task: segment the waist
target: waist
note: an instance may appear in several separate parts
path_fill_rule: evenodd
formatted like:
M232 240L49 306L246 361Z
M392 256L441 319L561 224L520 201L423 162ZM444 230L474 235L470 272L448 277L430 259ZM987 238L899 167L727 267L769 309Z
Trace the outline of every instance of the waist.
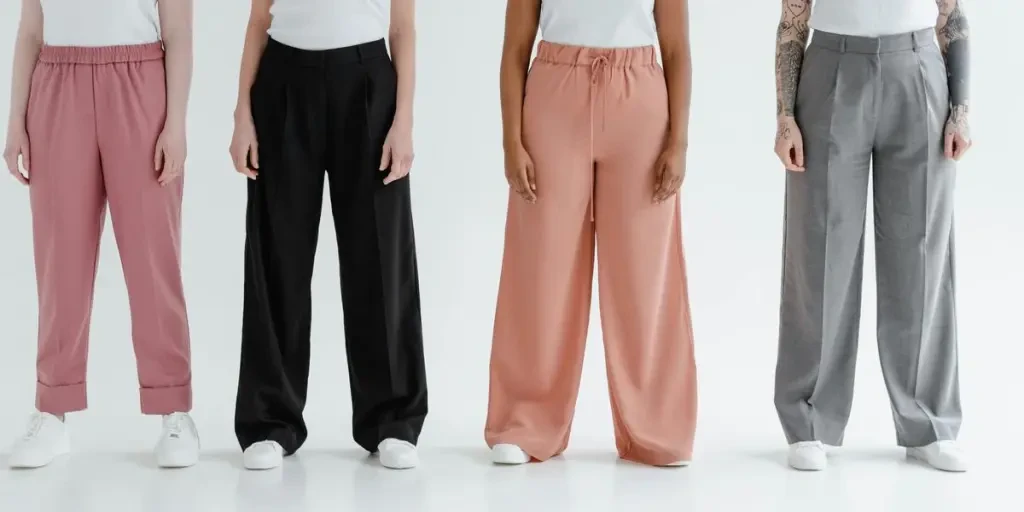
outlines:
M155 60L161 60L164 56L164 50L161 42L155 42L146 44L90 47L76 46L54 46L46 45L41 48L38 58L39 62L50 63L86 64L96 65Z
M294 47L270 38L265 49L265 55L272 58L282 59L303 67L357 63L384 58L388 58L387 48L383 39L355 45L337 48L321 50L308 50Z
M873 37L846 35L820 31L814 31L810 45L834 51L867 54L879 54L915 50L936 44L934 30L929 28L906 33Z
M541 41L538 46L535 61L556 64L580 66L592 66L595 62L602 61L613 67L628 67L649 66L658 65L656 51L653 45L627 48L601 48L567 45L545 41Z

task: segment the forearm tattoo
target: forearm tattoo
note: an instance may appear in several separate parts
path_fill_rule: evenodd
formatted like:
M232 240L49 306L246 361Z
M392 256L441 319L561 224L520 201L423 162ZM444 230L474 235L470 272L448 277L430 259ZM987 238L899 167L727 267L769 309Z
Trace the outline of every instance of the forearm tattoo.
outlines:
M969 25L963 6L964 0L936 0L939 10L939 17L936 30L941 49L945 58L950 102L951 107L961 107L965 111L968 103L969 89Z
M803 60L804 52L810 31L808 24L810 13L811 0L783 0L782 16L777 31L776 66L777 112L779 116L793 116L794 112L798 85Z

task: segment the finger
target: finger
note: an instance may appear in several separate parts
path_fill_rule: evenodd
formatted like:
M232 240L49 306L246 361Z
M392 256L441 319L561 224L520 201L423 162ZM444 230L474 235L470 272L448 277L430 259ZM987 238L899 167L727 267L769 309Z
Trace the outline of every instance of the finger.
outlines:
M380 171L386 171L391 164L392 153L391 148L389 144L385 144L383 148L382 156L379 168Z
M526 173L528 186L531 191L537 191L536 180L535 169L532 163L528 163L526 169Z
M255 143L251 143L249 150L249 157L251 166L254 170L259 168L259 164L258 145Z
M536 197L530 185L527 168L523 168L519 174L520 189L521 188L523 197L530 203L535 203Z
M804 165L804 153L803 149L802 144L794 144L793 151L795 156L794 161L795 167L803 171Z
M963 138L958 136L956 143L956 159L958 160L962 158L971 146L971 142Z
M954 159L954 151L955 137L952 133L946 132L944 139L944 156L948 159Z
M154 170L159 171L164 167L165 156L162 147L158 147L154 159Z
M30 173L30 159L29 154L30 154L28 146L21 146L21 153L22 165L25 171Z
M394 165L389 173L383 181L383 185L387 185L401 178L399 174L400 170L400 166Z

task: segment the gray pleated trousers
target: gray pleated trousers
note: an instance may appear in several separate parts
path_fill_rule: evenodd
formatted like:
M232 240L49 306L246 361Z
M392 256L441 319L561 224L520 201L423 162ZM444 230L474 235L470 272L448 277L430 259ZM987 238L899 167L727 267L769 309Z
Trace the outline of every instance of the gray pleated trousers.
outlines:
M816 32L805 55L795 114L805 143L805 172L787 172L782 297L775 398L778 413L789 443L814 440L840 446L851 409L860 318L862 271L869 168L872 172L877 279L877 343L900 446L919 446L956 437L961 423L957 360L953 248L953 198L955 165L943 156L943 131L949 108L944 60L930 30L878 38L853 37Z

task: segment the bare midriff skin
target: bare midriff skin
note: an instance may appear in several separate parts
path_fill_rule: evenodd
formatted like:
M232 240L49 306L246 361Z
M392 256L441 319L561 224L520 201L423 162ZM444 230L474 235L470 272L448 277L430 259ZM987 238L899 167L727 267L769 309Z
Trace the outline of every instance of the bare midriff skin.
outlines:
M655 170L656 177L652 200L662 203L676 194L682 184L685 173L685 158L687 149L692 77L687 0L655 0L654 13L669 99L669 133ZM501 102L506 178L512 190L531 203L536 201L538 193L534 165L522 142L522 114L527 72L537 34L542 0L507 0L504 45L500 69Z
M782 0L782 12L777 31L776 58L777 126L775 152L788 171L804 171L803 139L794 115L798 84L803 62L804 53L810 33L809 23L811 12L812 0ZM945 57L950 91L950 111L944 134L944 153L947 158L959 160L972 144L967 116L968 110L967 85L969 78L968 25L963 6L964 0L936 0L939 11L935 29L942 53Z

